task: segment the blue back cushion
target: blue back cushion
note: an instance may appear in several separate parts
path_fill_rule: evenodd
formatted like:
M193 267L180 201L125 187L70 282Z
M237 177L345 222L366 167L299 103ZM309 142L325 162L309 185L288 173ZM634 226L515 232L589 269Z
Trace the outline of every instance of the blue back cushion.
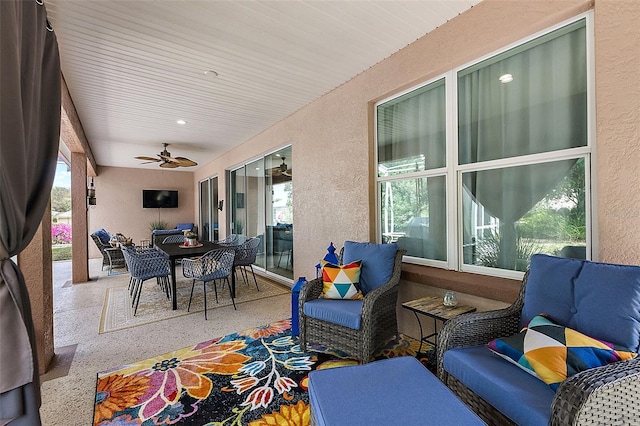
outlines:
M194 224L192 223L179 223L176 225L176 229L183 230L188 230L192 231L194 227Z
M105 229L101 228L94 232L94 233L99 239L103 244L109 244L109 243L111 236Z
M561 324L597 339L605 340L636 352L640 349L640 266L619 265L556 257L538 254L532 257L525 295L525 302L521 318L521 326L527 324L534 316L544 313Z
M343 264L347 264L355 261L362 260L360 283L361 289L365 295L369 292L383 285L391 278L395 261L395 257L398 247L396 243L388 244L363 243L359 242L346 241L344 246L343 259Z

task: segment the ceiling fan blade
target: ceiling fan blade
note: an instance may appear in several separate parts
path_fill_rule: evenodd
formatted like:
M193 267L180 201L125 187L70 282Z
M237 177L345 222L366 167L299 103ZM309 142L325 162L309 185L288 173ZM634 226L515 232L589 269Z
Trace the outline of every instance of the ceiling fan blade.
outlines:
M292 177L292 169L288 169L284 172L281 173L284 175L290 177Z
M187 158L183 157L175 157L175 160L178 160L179 164L179 166L184 167L190 167L195 166L198 164L197 163Z
M164 162L159 165L162 168L175 168L179 167L179 165L178 163L168 162Z
M143 156L138 156L133 158L136 158L134 159L145 160L149 162L158 162L162 160L153 157Z

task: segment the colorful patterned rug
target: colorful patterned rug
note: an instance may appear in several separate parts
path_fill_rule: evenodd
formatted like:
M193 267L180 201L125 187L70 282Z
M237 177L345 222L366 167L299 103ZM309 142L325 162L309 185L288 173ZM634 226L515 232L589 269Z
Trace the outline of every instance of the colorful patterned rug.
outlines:
M311 370L358 364L340 353L326 350L319 352L301 352L297 337L292 337L290 318L272 324L239 332L145 360L98 373L94 413L94 425L140 425L147 426L163 424L225 426L291 425L302 426L309 424L310 418L307 384L308 374ZM434 352L431 348L425 353L418 354L419 341L402 335L383 346L375 355L376 360L406 355L416 356L431 369L435 368Z

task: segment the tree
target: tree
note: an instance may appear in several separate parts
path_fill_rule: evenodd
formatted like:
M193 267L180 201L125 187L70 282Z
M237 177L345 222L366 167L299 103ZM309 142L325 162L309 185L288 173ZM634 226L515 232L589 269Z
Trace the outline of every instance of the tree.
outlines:
M60 187L53 187L51 194L51 207L52 211L59 212L65 212L71 210L71 193L70 188Z

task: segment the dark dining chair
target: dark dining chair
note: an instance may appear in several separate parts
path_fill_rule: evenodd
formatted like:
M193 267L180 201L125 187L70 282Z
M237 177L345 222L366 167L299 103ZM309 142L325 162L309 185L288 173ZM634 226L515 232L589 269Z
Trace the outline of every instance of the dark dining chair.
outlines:
M255 263L260 240L257 236L249 239L239 246L235 247L234 272L239 269L245 283L249 286L248 276L246 267L249 267L254 279L257 291L259 291L257 280L252 266Z
M184 277L193 279L191 292L189 300L188 310L189 312L196 280L197 281L203 281L203 287L205 321L207 318L207 309L206 286L207 282L213 282L214 292L215 290L216 303L218 303L217 284L218 281L226 281L231 297L232 302L235 310L237 309L231 288L229 277L232 272L234 263L235 251L233 248L223 248L212 250L200 257L192 259L182 259L182 268Z
M132 298L132 308L135 304L134 312L134 316L136 315L143 283L145 281L152 278L156 278L157 283L170 299L169 282L169 277L171 273L171 268L169 258L166 254L159 250L154 248L138 248L134 246L129 246L121 245L122 252L131 276L129 285Z
M162 242L162 244L173 244L178 243L182 244L185 242L185 238L184 234L176 234L174 235L170 235L164 238Z

